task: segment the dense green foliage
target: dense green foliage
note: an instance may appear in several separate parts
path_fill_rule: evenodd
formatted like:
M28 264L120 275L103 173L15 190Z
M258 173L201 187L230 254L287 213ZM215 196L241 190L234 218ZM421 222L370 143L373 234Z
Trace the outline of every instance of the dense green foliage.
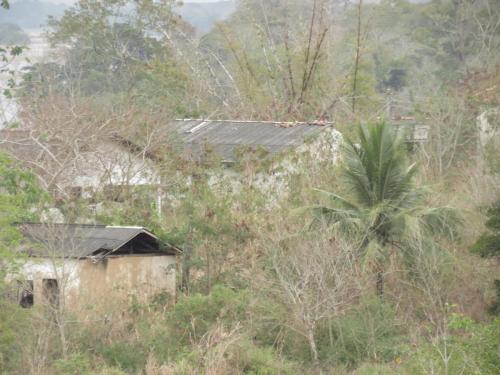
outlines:
M32 210L44 201L45 195L37 185L34 175L18 167L12 160L0 153L0 295L5 294L5 276L9 273L16 272L17 265L15 249L22 237L14 225L22 221L27 221L35 219L35 214ZM22 332L26 332L28 324L25 312L20 310L18 305L13 305L9 300L0 299L0 371L7 371L14 370L21 359L21 350L24 338Z
M0 290L5 276L12 265L8 261L13 259L15 246L20 239L20 235L14 225L15 224L24 221L32 221L36 216L35 210L42 204L46 198L45 193L38 187L35 176L31 173L18 167L16 164L5 155L0 153Z
M498 258L500 255L500 205L497 201L492 207L488 208L487 213L488 219L485 224L489 232L484 233L477 239L476 243L472 246L471 251L485 258ZM489 312L494 315L500 315L500 280L495 278L494 283L496 294L496 299L489 307Z
M489 208L487 212L488 219L485 224L490 231L481 235L481 236L473 246L472 251L483 257L494 257L500 255L500 204L496 202L496 204Z

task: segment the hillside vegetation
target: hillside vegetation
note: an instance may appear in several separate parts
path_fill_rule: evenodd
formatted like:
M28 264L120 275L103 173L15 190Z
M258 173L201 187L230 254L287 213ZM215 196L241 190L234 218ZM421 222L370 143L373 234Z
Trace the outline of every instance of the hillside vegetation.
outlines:
M208 19L221 16L209 4L212 14L194 27L176 13L174 0L80 0L49 22L48 39L61 52L56 62L33 65L16 84L7 88L20 106L19 117L7 127L28 132L45 152L57 140L57 151L28 157L0 152L0 373L9 375L122 374L166 375L377 374L495 375L500 373L500 159L499 146L500 48L500 7L496 0L457 1L453 0L356 2L316 0L240 0L231 14L209 27ZM84 303L81 311L73 311L61 304L56 309L20 307L5 276L17 274L26 257L17 252L22 241L15 223L51 220L147 227L166 242L183 250L178 259L176 297L161 293L144 303L131 292L105 310ZM288 127L297 122L331 123L344 137L336 159L318 157L317 149L298 154L293 148L271 160L262 150L240 149L235 164L223 163L207 143L202 164L178 157L178 139L160 138L157 130L177 118L196 118L277 121ZM90 194L76 196L64 189L63 172L95 152L103 139L132 139L143 157L152 157L159 172L158 186L135 188L124 183L111 192L105 180ZM427 125L427 141L411 144L394 125L403 123ZM262 189L262 183L291 163L293 167L276 189ZM167 193L160 202L154 194L160 187Z

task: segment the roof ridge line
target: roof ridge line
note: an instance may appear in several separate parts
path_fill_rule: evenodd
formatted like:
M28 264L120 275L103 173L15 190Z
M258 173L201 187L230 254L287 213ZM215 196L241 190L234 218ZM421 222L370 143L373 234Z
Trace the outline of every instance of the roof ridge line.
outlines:
M145 227L141 226L129 226L111 225L105 225L105 228L110 229L116 228L119 229L146 229Z
M52 226L72 226L91 227L106 228L107 226L103 224L90 224L70 223L54 223L34 222L24 221L22 222L16 223L16 225L37 225L49 227Z

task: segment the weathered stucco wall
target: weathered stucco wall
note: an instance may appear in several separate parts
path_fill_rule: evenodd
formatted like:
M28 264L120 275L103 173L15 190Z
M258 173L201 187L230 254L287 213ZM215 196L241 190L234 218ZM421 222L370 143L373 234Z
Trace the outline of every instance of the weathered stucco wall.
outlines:
M146 301L157 294L163 292L167 292L171 295L175 295L175 256L162 255L158 256L129 255L125 256L110 256L96 262L90 259L54 259L34 259L27 262L21 267L20 274L27 280L33 280L35 305L44 301L42 279L56 279L60 290L60 295L70 309L90 309L96 307L122 303L133 297L142 302Z
M79 274L80 286L78 299L91 304L102 305L110 301L125 300L134 296L143 303L157 294L165 291L173 295L175 294L175 256L138 256L130 255L128 256L108 257L97 263L93 263L90 259L80 261Z

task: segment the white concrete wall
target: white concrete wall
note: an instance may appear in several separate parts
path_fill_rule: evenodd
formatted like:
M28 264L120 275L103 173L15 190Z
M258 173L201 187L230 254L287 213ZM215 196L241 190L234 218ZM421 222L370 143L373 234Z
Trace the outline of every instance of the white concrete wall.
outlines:
M159 180L154 163L149 159L140 154L135 154L120 145L106 141L98 145L96 150L83 154L64 174L61 185L65 187L82 187L84 191L84 197L89 197L92 191L97 191L107 185L120 186L118 185L130 186L153 185L158 184Z
M500 134L500 109L496 108L487 110L480 114L477 118L477 126L479 133L479 140L480 146L484 147L491 140L499 134Z
M73 295L78 292L80 285L79 269L80 265L78 260L74 259L61 259L31 258L21 266L18 274L25 280L32 280L34 289L34 304L41 303L43 296L43 279L53 279L57 280L60 291L67 295ZM12 280L14 277L10 277Z

